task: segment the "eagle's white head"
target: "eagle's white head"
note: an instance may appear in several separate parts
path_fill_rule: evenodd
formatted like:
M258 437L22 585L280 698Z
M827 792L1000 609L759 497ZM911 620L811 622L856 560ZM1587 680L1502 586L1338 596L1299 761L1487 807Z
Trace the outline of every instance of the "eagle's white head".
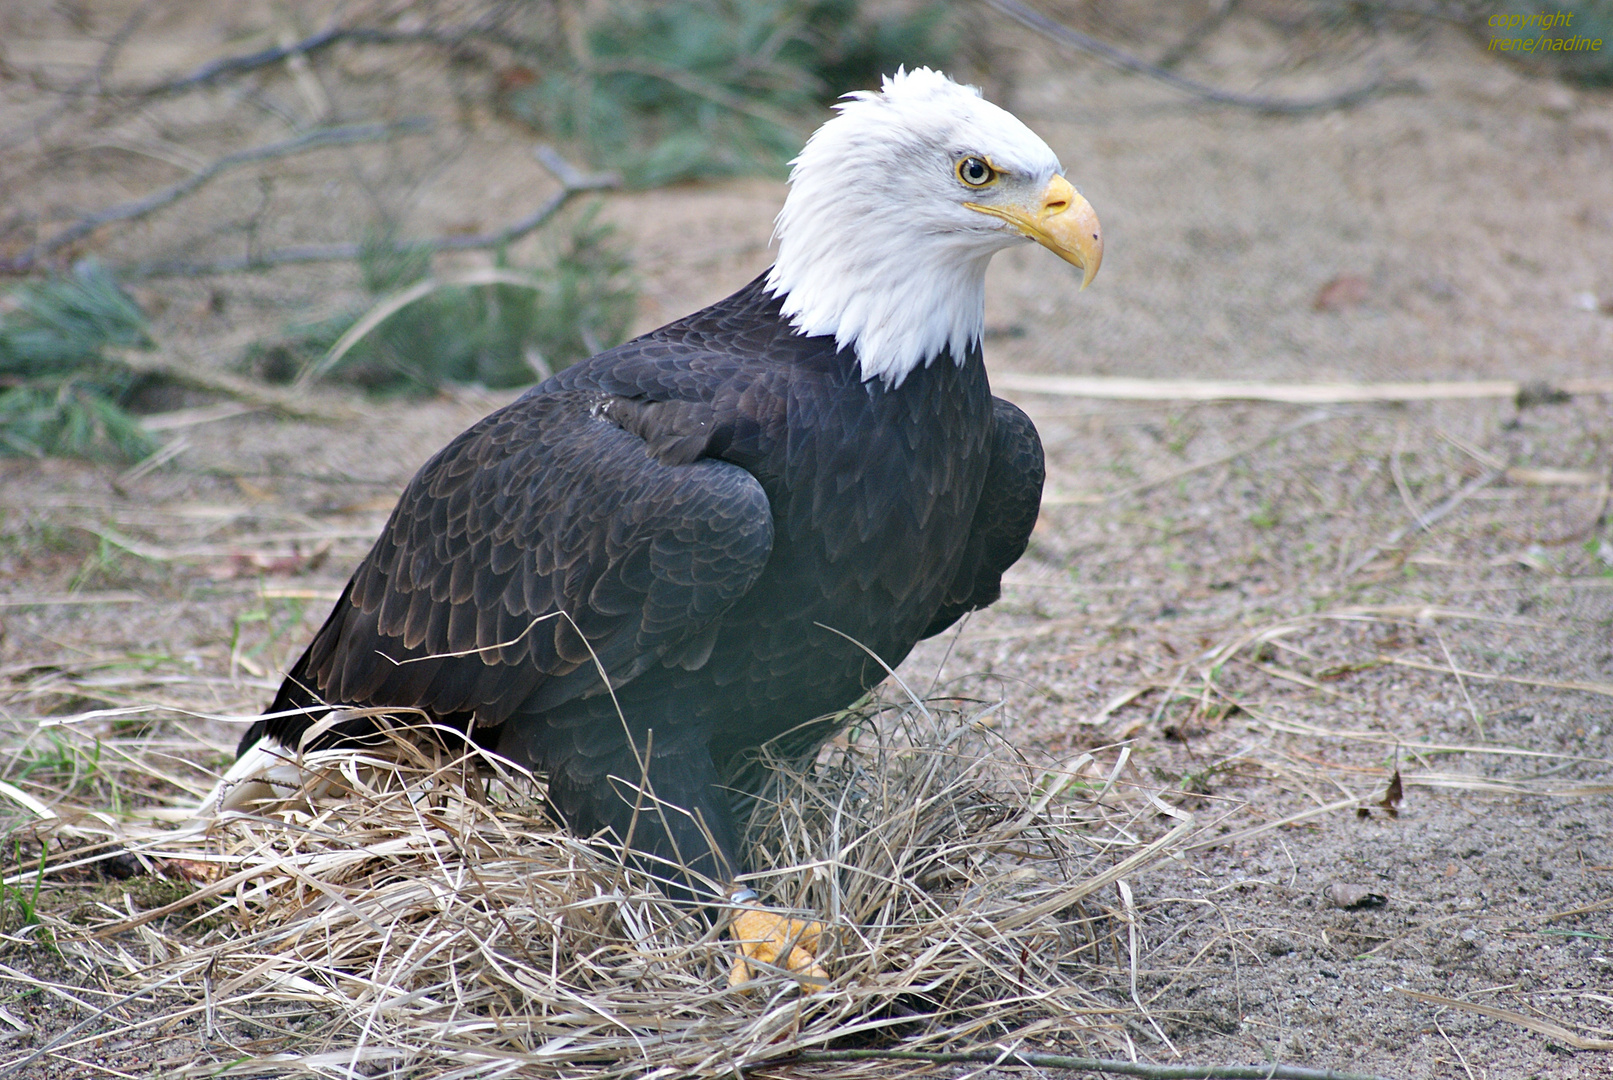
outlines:
M790 192L775 224L779 255L767 278L768 291L783 298L782 311L803 334L834 335L840 347L855 347L864 380L880 377L893 386L946 350L960 360L983 333L984 276L992 254L1015 243L1033 239L1084 271L1083 286L1097 273L1103 252L1096 214L1064 177L1053 151L1017 118L934 70L919 68L886 78L881 92L855 92L835 106L839 114L817 129L793 163Z

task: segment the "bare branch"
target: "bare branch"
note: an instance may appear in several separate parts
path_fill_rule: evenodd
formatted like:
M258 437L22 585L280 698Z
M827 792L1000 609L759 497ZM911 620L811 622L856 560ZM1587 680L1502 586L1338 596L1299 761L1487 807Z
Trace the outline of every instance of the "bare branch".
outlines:
M301 40L243 55L212 61L190 73L139 91L143 96L165 96L183 92L301 56L307 57L342 42L377 45L425 44L452 47L477 38L518 50L532 45L488 26L472 26L441 30L394 30L366 27L336 27L319 32ZM590 65L593 72L635 74L667 82L694 96L701 97L731 111L738 112L791 131L797 131L801 122L785 113L756 104L690 72L653 62L614 59Z
M139 219L170 205L232 168L321 148L346 145L426 131L432 122L421 117L389 124L373 124L317 129L292 139L247 149L226 155L210 163L183 180L149 196L81 216L77 222L51 237L31 246L18 256L0 263L0 274L21 274L36 268L41 260L62 248L81 240L103 225Z
M1168 70L1173 69L1191 54L1197 51L1203 42L1226 22L1237 8L1237 0L1225 0L1225 2L1213 7L1206 17L1200 20L1184 35L1180 41L1165 52L1158 61L1158 67Z
M1055 21L1015 0L985 0L989 5L1010 18L1050 39L1093 56L1119 69L1153 78L1202 101L1248 109L1262 113L1288 115L1348 108L1378 94L1417 89L1419 84L1405 81L1391 82L1377 79L1338 94L1312 99L1274 98L1222 90L1187 78L1137 57L1103 41Z
M1558 385L1502 379L1411 382L1343 382L1289 383L1254 380L1182 379L1117 376L1054 376L1001 371L993 376L993 387L1026 393L1109 400L1221 402L1228 401L1255 401L1313 405L1495 399L1517 399L1522 407L1540 400L1563 401L1580 394L1613 394L1613 378L1563 379Z
M318 32L301 40L264 49L252 53L210 61L188 74L136 91L143 96L164 96L178 94L209 85L223 79L243 74L279 63L296 56L310 56L339 43L349 41L364 44L429 44L443 46L456 46L471 38L484 38L505 46L520 47L521 42L486 26L473 26L448 30L390 30L366 27L336 27Z
M917 1061L938 1064L983 1064L992 1066L1066 1069L1142 1077L1148 1080L1383 1080L1366 1074L1275 1064L1252 1066L1153 1065L1131 1061L1086 1058L1063 1055L1016 1051L1006 1048L969 1052L934 1052L876 1049L862 1049L798 1052L792 1060L811 1063L869 1060Z
M472 236L454 235L398 243L400 248L431 254L446 252L495 249L514 242L548 222L571 198L584 192L619 188L621 180L617 173L582 173L546 144L539 144L533 154L563 185L532 213L496 231ZM126 279L204 276L252 271L290 264L358 260L367 248L358 242L322 245L301 245L206 263L171 262L143 263L117 269L118 277Z
M0 151L8 150L31 137L41 134L84 96L93 90L98 93L103 89L103 82L124 46L149 15L152 8L152 0L146 0L129 15L108 41L96 66L90 73L66 88L61 99L42 116L34 119L23 127L0 137Z

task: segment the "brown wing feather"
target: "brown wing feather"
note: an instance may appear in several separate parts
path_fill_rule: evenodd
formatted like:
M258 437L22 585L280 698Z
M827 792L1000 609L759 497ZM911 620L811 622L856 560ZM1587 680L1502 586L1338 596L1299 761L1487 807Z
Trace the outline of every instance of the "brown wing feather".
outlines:
M517 706L552 705L601 689L600 666L620 685L658 662L688 664L708 648L711 625L759 576L772 546L772 519L766 496L757 480L733 464L709 459L671 466L653 456L644 440L605 417L600 392L573 388L528 397L484 419L435 456L408 485L379 539L286 683L325 703L419 708L438 716L474 714L478 726L501 724ZM263 730L283 743L295 742L307 718L269 718ZM294 693L275 709L299 705Z

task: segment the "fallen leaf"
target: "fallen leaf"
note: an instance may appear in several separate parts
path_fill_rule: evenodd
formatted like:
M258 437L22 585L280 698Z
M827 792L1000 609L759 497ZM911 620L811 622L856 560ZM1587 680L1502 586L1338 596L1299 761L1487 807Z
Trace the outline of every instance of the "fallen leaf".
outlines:
M274 576L296 576L312 572L322 566L330 554L330 543L322 542L310 552L303 554L295 544L290 555L277 555L259 552L241 552L233 554L226 562L213 563L206 568L208 575L215 580L231 580L265 575Z
M499 72L497 76L497 87L499 92L507 93L533 84L538 81L537 73L530 68L522 65L514 65Z
M1403 800L1403 789L1401 776L1397 767L1393 774L1384 797L1378 804L1385 809L1391 818L1398 818L1400 804Z
M234 482L237 489L250 500L255 502L270 501L276 497L273 491L255 483L243 477L235 476Z
M208 884L218 880L224 876L224 868L218 864L185 859L155 859L155 864L161 873L172 878L177 878L195 884Z
M1316 295L1312 305L1314 311L1338 311L1357 306L1364 302L1368 297L1370 290L1367 280L1357 275L1341 274L1323 285Z

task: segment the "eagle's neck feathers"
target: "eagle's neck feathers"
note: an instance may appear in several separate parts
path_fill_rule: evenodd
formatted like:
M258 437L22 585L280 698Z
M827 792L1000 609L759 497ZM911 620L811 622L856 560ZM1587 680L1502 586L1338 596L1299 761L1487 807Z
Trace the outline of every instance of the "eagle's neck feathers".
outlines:
M832 229L810 234L807 243L783 246L768 279L768 290L781 298L781 312L801 334L834 336L838 346L855 350L864 380L880 379L891 386L900 385L910 372L947 352L960 363L981 340L984 320L984 278L991 251L961 258L949 245L926 238L927 244L869 235L837 235Z
M839 347L855 349L864 379L899 386L909 373L946 353L961 362L980 341L984 320L984 278L992 254L1024 238L965 205L976 194L960 186L957 164L966 155L984 156L1028 189L1043 186L1060 167L1054 153L1016 118L940 74L922 68L887 79L882 91L852 94L836 106L840 113L817 130L793 163L790 192L776 222L777 258L767 277L767 292L780 299L782 314L800 334L833 336Z

